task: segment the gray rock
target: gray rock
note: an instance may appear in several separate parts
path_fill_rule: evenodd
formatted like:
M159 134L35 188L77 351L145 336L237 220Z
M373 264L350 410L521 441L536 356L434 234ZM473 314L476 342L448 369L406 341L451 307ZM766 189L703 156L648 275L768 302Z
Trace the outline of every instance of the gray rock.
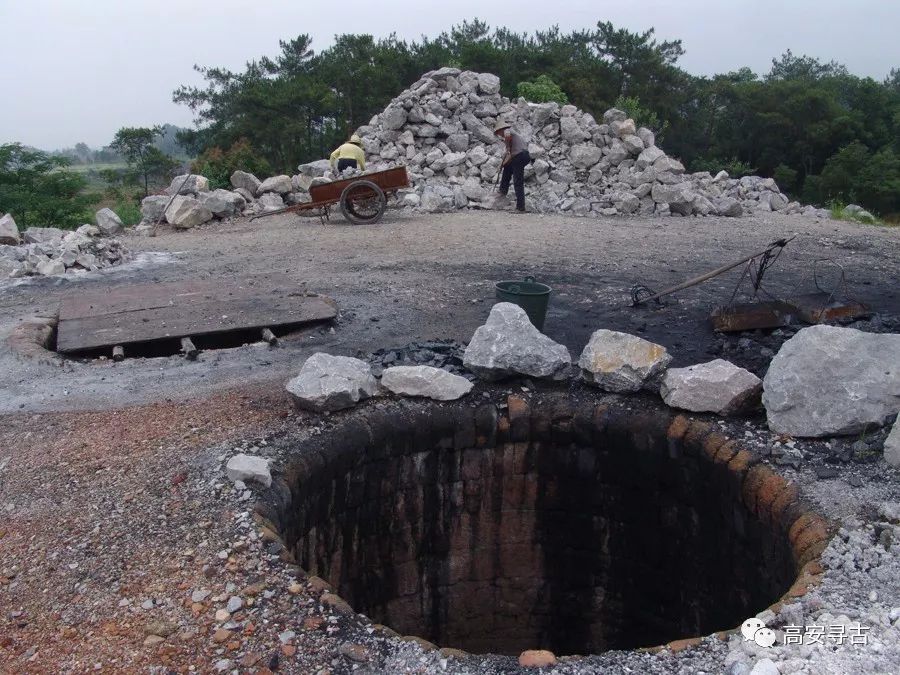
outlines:
M624 147L628 150L631 155L640 155L645 149L645 145L641 138L633 134L622 136L621 141Z
M255 192L256 191L252 192L242 187L235 188L234 192L245 200L246 203L252 203L255 199Z
M235 481L239 480L245 482L254 481L268 488L271 484L272 480L268 459L252 455L242 453L234 456L229 459L226 465L226 474L230 480Z
M661 157L655 161L653 165L659 172L669 172L675 174L682 174L685 172L685 168L682 163L669 157Z
M717 213L722 216L733 217L739 217L743 214L743 210L741 204L738 200L731 197L722 196L713 200L713 204Z
M65 265L60 259L50 259L38 263L36 268L38 273L43 276L48 276L64 274L66 269Z
M498 76L488 73L480 73L478 76L478 88L481 93L487 95L498 94L501 84Z
M120 233L124 228L122 221L115 212L108 208L104 208L97 211L95 215L95 221L101 233L106 236L111 236Z
M446 143L449 149L454 152L466 152L469 147L469 133L458 133L452 134L446 139Z
M660 388L660 394L664 401L669 406L697 412L713 412L723 415L732 415L746 410L758 403L763 383L756 375L725 360L717 359L710 362L682 368L669 368L663 377Z
M611 134L620 138L627 136L636 134L636 127L634 121L630 118L623 120L615 120L609 123Z
M622 122L627 119L627 114L623 111L616 108L611 108L605 112L603 116L603 120L604 124L610 124L617 121Z
M166 207L169 203L170 197L162 195L152 195L144 198L141 203L141 207L142 221L150 223L155 223L161 220L164 216Z
M407 121L407 111L401 106L391 105L380 116L381 123L387 130L398 130L402 128Z
M283 195L291 192L293 188L290 176L284 175L279 175L268 178L261 183L257 191L257 196L267 193L276 193Z
M535 328L522 308L511 303L502 302L494 305L486 323L476 330L464 354L464 366L486 379L498 379L509 375L520 374L536 377L560 379L564 377L571 363L571 357L566 347L553 341Z
M17 226L11 214L4 214L0 220L0 244L7 245L18 245L21 239Z
M900 468L900 417L894 423L891 431L885 441L884 446L884 458L887 463L895 467Z
M217 189L211 192L203 193L198 194L198 200L204 206L212 212L215 217L222 218L232 217L241 212L246 204L245 200L238 193L222 189Z
M368 364L358 359L342 356L334 356L320 352L308 358L304 363L298 375L287 383L286 388L297 407L318 412L328 412L351 407L358 402L375 394L378 386Z
M285 204L283 198L277 193L269 192L261 195L257 202L262 207L264 211L271 211L284 208Z
M398 366L387 368L382 375L381 384L393 393L410 396L424 397L442 401L456 400L469 392L473 386L471 382L461 376L455 375L443 369L424 365L420 366Z
M188 195L193 193L197 193L209 190L209 184L208 179L200 175L194 174L185 174L174 177L170 185L165 191L167 195L171 196L177 193L181 195Z
M900 410L900 335L865 333L855 329L820 325L802 329L783 345L772 361L764 380L763 403L766 409L769 426L773 431L803 437L816 437L857 433L871 426L884 424Z
M729 176L728 172L724 170L720 170L713 179L713 183L718 183L729 179Z
M590 137L580 126L576 118L568 116L560 118L560 130L562 138L565 142L574 145L582 142Z
M569 158L573 166L579 169L589 169L595 165L601 160L602 153L601 149L592 143L581 143L572 146L569 152Z
M262 182L252 173L245 172L237 169L230 177L230 182L235 189L242 189L247 191L251 196L255 196Z
M641 139L643 143L645 148L647 148L655 146L655 134L651 130L644 127L642 127L637 130L637 136Z
M212 212L201 204L197 199L180 195L175 197L171 204L166 210L165 214L167 222L177 228L184 229L188 229L208 221L214 218Z
M302 175L314 178L321 177L331 168L329 160L325 159L317 160L309 163L298 165L298 172Z
M581 376L587 382L607 391L618 393L634 393L645 387L652 388L655 384L655 380L666 368L672 359L665 348L634 335L603 329L594 332L582 353L578 364L581 369Z

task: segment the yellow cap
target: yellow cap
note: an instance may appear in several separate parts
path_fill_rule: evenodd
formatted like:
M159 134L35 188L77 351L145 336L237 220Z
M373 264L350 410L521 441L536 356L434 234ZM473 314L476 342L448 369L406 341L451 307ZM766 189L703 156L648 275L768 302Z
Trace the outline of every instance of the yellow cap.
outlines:
M354 144L361 145L361 138L355 133L350 137L349 142Z

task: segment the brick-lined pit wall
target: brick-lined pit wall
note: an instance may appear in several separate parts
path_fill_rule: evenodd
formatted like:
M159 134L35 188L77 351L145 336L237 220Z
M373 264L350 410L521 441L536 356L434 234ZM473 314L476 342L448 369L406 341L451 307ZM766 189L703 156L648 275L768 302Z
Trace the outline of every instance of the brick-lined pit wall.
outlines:
M471 652L516 654L528 648L547 648L563 655L655 645L733 627L776 601L789 590L804 565L818 556L827 541L824 521L803 508L794 487L705 423L693 422L666 409L628 410L625 402L609 406L575 402L565 395L548 395L529 401L511 395L504 411L492 404L408 404L356 411L336 431L303 443L275 484L275 499L259 511L279 532L299 565L329 581L355 610L398 631Z

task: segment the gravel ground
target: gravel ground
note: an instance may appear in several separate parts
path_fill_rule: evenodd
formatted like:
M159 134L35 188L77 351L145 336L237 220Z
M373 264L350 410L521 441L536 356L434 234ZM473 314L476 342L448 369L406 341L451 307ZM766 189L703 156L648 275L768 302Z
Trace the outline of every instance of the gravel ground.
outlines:
M737 273L682 293L663 308L622 309L635 281L658 289L765 247L773 238L799 233L770 273L768 287L775 295L811 290L814 260L833 257L846 267L849 293L870 303L888 330L900 312L900 231L770 214L741 219L580 219L499 213L466 213L430 216L391 212L380 226L353 227L280 217L250 223L240 220L147 239L126 237L126 245L145 256L121 269L73 281L44 279L0 287L0 337L5 338L24 318L53 314L63 294L124 283L284 273L337 300L342 312L335 326L309 329L272 349L260 344L202 354L196 363L173 358L47 364L21 358L3 343L0 352L0 611L0 672L228 672L234 669L299 673L518 673L514 658L456 659L395 639L321 599L321 588L280 561L278 547L249 520L254 493L234 488L221 473L226 459L239 449L277 458L296 435L320 432L328 422L293 411L280 386L313 350L370 354L432 339L466 341L488 313L496 280L532 274L556 289L545 330L576 354L598 326L636 332L668 346L678 366L709 359L727 349L735 361L759 368L758 349L773 347L771 334L748 336L757 346L718 339L705 323L709 309L729 298ZM766 617L775 628L790 620L829 622L860 621L870 628L870 646L755 650L746 643L715 640L675 653L611 652L579 661L561 660L553 673L742 673L770 658L781 672L828 673L896 672L900 657L900 546L896 515L887 504L900 501L900 475L886 466L878 452L879 437L808 443L779 442L757 419L725 425L785 474L797 479L823 512L844 527L826 552L824 583L784 616ZM242 604L227 617L222 613L233 596Z

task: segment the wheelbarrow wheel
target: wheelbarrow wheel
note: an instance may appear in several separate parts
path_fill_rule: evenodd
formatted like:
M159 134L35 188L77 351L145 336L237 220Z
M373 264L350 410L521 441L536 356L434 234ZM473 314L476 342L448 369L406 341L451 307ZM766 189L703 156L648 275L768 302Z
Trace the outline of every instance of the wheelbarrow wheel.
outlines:
M354 224L375 223L379 221L383 215L386 208L387 199L382 189L372 181L360 180L352 183L343 190L340 199L340 208L342 213L347 220Z

